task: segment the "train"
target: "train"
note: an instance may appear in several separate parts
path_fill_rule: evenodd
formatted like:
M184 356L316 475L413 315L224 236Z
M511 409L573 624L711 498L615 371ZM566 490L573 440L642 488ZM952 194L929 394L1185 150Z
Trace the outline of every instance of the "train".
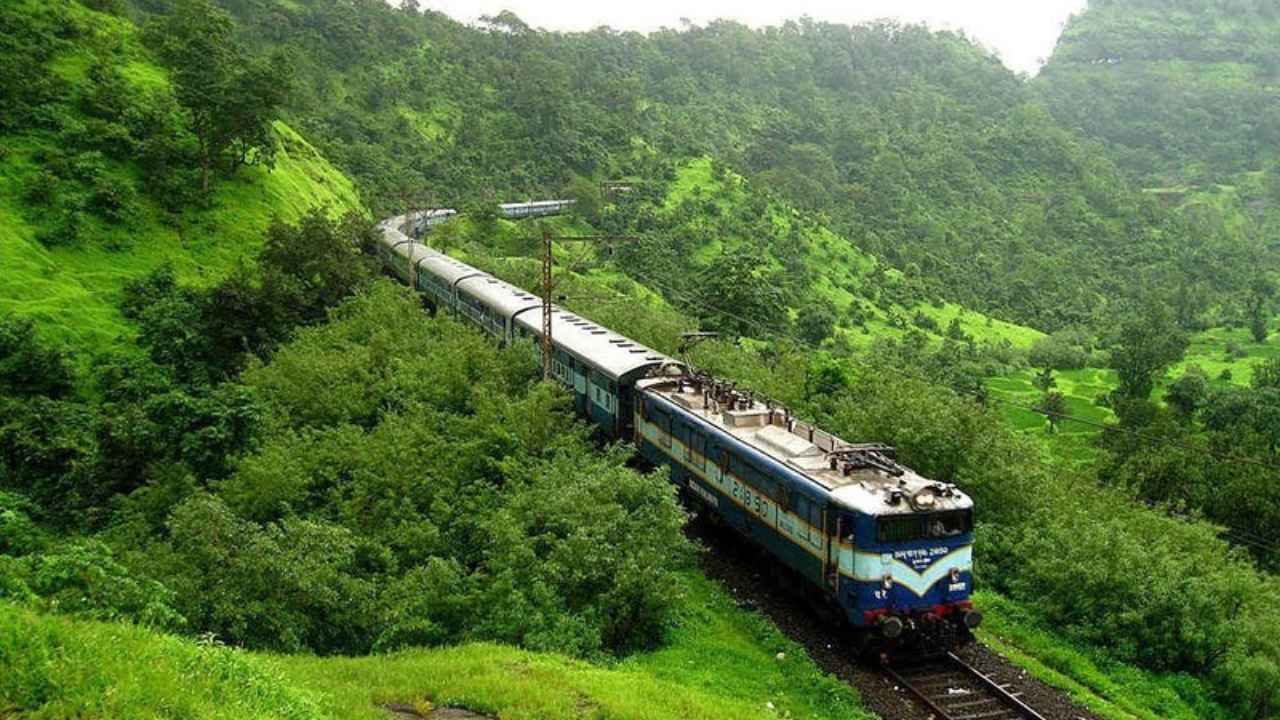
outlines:
M553 304L551 375L571 392L574 408L607 440L632 442L647 463L668 469L670 479L689 502L754 543L782 569L776 576L814 599L852 629L858 649L888 657L930 657L968 644L983 615L972 603L974 504L955 484L927 479L896 460L893 447L874 443L849 443L793 416L790 411ZM388 273L422 293L433 306L467 319L506 343L540 343L542 332L542 299L434 249L402 232L405 215L380 222L378 250Z
M542 217L557 215L566 211L575 201L562 199L511 203L503 203L499 205L499 213L501 217L512 220L519 219Z

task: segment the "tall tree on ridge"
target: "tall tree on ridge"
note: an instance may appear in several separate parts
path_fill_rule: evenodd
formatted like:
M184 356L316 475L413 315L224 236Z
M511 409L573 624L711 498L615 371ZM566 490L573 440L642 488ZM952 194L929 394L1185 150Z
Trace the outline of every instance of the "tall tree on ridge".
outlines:
M202 192L208 194L211 174L221 165L230 174L244 164L273 164L275 148L270 121L289 91L291 70L280 54L253 58L243 52L234 39L235 25L230 15L202 0L184 0L156 27L156 42L160 54L170 68L179 100L190 114L191 131L197 139Z

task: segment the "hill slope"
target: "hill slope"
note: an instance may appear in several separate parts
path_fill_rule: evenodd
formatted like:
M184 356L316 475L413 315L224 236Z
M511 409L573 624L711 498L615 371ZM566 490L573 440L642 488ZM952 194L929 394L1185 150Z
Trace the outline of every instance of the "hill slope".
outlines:
M601 30L571 34L539 31L507 12L478 27L463 26L438 13L391 8L377 0L343 4L298 0L292 2L222 3L240 19L246 42L262 49L287 48L299 58L299 91L290 103L291 119L355 179L376 211L566 194L598 207L599 181L620 179L664 185L681 165L706 156L820 219L835 235L919 282L927 295L1044 330L1094 322L1115 298L1154 288L1196 286L1188 313L1205 313L1230 291L1222 266L1235 256L1217 235L1186 226L1153 198L1135 191L1097 143L1065 130L1043 109L1035 93L984 51L954 35L886 24L854 27L804 21L761 31L726 22L644 35Z
M87 349L110 343L128 330L116 306L123 283L170 262L181 278L210 282L252 256L272 218L293 221L315 206L326 205L335 213L362 209L352 183L303 138L282 122L273 127L279 148L274 168L251 167L216 185L207 203L189 196L183 169L151 166L146 150L173 137L163 123L180 117L167 75L143 49L138 29L131 23L66 0L45 3L25 0L7 4L1 13L9 68L20 64L29 79L0 78L7 102L0 124L0 248L5 271L0 279L0 310L34 318L53 336Z
M1069 22L1047 64L1035 82L1054 113L1068 127L1078 127L1113 144L1119 161L1152 185L1172 186L1229 181L1239 173L1273 165L1280 136L1280 9L1275 4L1246 0L1091 0L1087 10Z

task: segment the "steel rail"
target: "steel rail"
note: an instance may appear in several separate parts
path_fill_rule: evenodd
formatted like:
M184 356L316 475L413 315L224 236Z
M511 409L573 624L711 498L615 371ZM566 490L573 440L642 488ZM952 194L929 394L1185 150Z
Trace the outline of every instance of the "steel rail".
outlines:
M928 707L939 720L1046 720L1043 716L1028 706L1012 693L953 653L949 653L944 657L915 666L909 671L885 665L883 671ZM993 704L1004 707L998 710L973 712L976 708ZM936 689L930 691L925 685L937 685ZM947 699L960 701L948 703Z

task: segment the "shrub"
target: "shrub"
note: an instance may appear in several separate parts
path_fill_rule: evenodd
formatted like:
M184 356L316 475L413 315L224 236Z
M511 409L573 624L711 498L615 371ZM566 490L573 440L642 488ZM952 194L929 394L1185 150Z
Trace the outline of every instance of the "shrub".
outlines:
M1036 367L1051 368L1058 370L1071 370L1083 368L1089 363L1090 354L1079 333L1072 331L1061 331L1039 339L1033 344L1028 357L1030 364Z
M1077 490L1072 498L1035 514L1012 550L1017 571L1008 581L1012 594L1032 606L1043 622L1062 627L1085 642L1108 649L1119 658L1161 670L1203 672L1215 666L1245 630L1239 620L1239 608L1248 600L1259 580L1255 572L1233 552L1212 526L1154 513L1130 506L1121 494L1102 490Z
M131 183L121 179L105 175L95 179L88 207L112 223L120 223L126 221L136 213L137 195Z
M27 184L24 198L28 204L42 206L52 206L56 204L60 193L60 181L57 175L47 170L41 170L30 179Z
M59 612L106 620L126 619L158 628L171 630L183 627L185 620L173 609L174 593L155 580L136 575L119 563L106 545L95 540L71 540L43 553L17 558L0 555L0 575L6 576L11 584L16 581L42 603ZM12 586L0 590L14 591Z

